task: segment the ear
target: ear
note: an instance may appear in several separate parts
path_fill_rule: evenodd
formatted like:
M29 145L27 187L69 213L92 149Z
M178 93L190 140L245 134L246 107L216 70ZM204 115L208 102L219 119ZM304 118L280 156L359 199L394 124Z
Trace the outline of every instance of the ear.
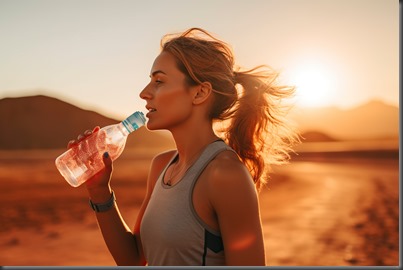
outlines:
M195 86L195 90L193 100L193 104L197 105L201 104L207 100L211 94L212 92L212 86L210 82L204 82L202 83L196 87Z

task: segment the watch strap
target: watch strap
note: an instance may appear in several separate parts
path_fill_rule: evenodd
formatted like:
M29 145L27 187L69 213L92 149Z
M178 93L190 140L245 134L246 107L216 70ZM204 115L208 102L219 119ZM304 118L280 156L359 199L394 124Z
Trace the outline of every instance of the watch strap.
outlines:
M89 201L89 203L92 209L96 212L103 212L107 211L113 207L116 200L114 193L114 191L112 191L111 196L109 200L103 203L93 203L90 198Z

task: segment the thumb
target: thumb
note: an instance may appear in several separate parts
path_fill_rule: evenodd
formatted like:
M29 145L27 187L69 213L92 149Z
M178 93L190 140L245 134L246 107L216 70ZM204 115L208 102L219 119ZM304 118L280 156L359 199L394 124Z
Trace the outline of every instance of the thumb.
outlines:
M108 152L105 152L103 155L103 160L105 167L106 171L111 172L112 170L112 160Z

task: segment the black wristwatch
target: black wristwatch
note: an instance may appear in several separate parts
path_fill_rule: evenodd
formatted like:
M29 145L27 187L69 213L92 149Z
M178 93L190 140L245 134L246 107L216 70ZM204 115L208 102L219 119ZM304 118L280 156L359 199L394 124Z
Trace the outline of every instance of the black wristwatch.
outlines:
M92 202L90 198L89 203L92 209L96 212L103 212L107 211L113 207L116 200L115 196L113 191L112 191L110 199L104 203L99 203L97 204Z

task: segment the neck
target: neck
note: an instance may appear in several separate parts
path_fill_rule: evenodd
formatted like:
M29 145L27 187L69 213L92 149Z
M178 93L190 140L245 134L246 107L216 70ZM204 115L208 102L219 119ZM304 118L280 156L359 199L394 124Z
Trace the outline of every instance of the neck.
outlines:
M196 125L185 127L180 127L170 130L172 134L176 144L177 150L179 154L179 159L178 163L185 164L192 163L194 158L199 155L204 148L209 144L218 139L213 130L211 124L207 121L203 123L199 121L197 127Z

